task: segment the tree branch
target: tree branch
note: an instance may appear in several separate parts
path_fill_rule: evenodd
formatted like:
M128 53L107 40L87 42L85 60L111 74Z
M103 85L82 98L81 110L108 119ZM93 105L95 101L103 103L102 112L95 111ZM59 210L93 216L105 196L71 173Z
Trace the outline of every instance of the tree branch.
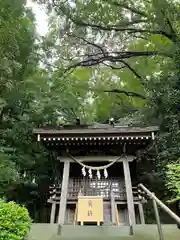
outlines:
M132 6L127 5L129 4L123 3L119 3L113 0L102 0L105 2L111 5L112 5L126 9L132 12L133 13L137 14L141 16L147 17L147 14L144 12L132 7Z
M111 5L112 5L123 8L124 9L131 11L131 12L144 17L147 17L147 14L145 12L138 10L140 9L132 8L134 7L127 5L129 4L123 3L119 3L113 0L102 0L102 1ZM60 4L62 5L66 3L67 1L60 3L59 5L57 4L56 4L55 0L52 0L52 5L55 7L60 7L60 5Z
M94 90L97 91L101 91L109 93L123 94L129 97L135 97L143 99L145 99L147 98L143 95L139 93L134 92L120 89L111 89L109 90Z
M76 38L82 40L89 45L91 45L97 48L101 51L103 55L106 55L106 53L103 48L99 45L92 42L91 42L83 37L82 36L80 37L72 34L68 34L68 36Z
M97 24L84 22L83 20L79 19L75 19L69 16L71 21L80 26L89 27L90 27L106 31L116 31L118 32L122 31L126 31L130 33L141 33L158 34L163 34L165 33L161 30L153 30L143 29L133 28L129 28L128 25L124 26L125 25L109 25L105 26ZM131 26L133 24L135 24L135 22L131 22Z
M161 9L161 13L162 13L170 29L171 35L171 40L175 42L176 42L178 38L176 33L168 17L163 9Z
M135 71L136 70L132 68L129 64L130 63L126 63L128 62L122 60L121 62L133 73L136 77L142 80L144 79Z
M108 31L126 32L130 34L135 33L142 33L162 35L168 38L173 41L173 42L177 40L177 37L175 40L175 36L172 31L171 34L170 34L165 31L161 29L155 30L146 29L134 28L129 28L128 26L140 23L144 23L148 21L147 19L136 19L132 21L128 22L122 22L121 24L115 25L109 25L105 26L93 23L85 22L81 19L77 19L72 16L68 11L62 8L61 7L61 11L73 22L77 25L80 26L89 27L101 30ZM143 17L147 18L147 17L146 13L141 11L137 9L132 7L125 3L119 3L113 0L103 0L103 1L112 5L118 6L126 9L129 10L134 13L142 16ZM54 0L52 0L53 2L53 6L58 7ZM172 27L171 25L168 26ZM173 30L173 29L174 28L170 29Z
M137 33L145 33L149 34L162 35L170 39L171 40L173 40L173 36L162 30L151 30L147 29L131 28L119 25L109 25L105 26L97 24L84 22L84 21L80 19L76 19L72 18L73 17L69 15L70 20L76 24L77 25L83 27L89 27L101 30L108 31L125 32L125 30L128 34ZM133 24L133 23L134 22L130 23Z
M104 61L117 62L122 62L123 59L128 59L134 57L143 57L155 56L160 55L168 57L172 57L164 53L157 51L145 51L147 52L139 51L134 52L130 51L126 51L124 52L114 52L108 53L104 56L99 55L99 58L97 54L96 57L91 57L80 62L74 64L69 67L64 71L66 72L73 68L80 67L84 67L97 65L104 62ZM127 63L124 62L125 65L130 68Z
M111 68L111 69L115 70L119 70L127 67L135 76L141 80L143 80L143 77L140 76L135 70L135 69L130 66L130 64L125 61L121 60L123 61L119 61L123 64L124 64L124 66L118 67L111 65L103 63L103 65L104 65Z
M104 65L111 68L111 69L116 70L124 69L126 67L124 66L118 67L104 63L102 64Z
M142 80L143 78L135 71L136 70L132 68L126 61L123 60L119 61L120 62L125 66L118 67L111 65L107 64L103 62L103 66L104 65L111 68L112 69L117 70L122 69L126 67L138 78ZM108 56L108 53L99 45L89 41L90 40L85 39L85 38L70 34L67 35L73 37L74 37L78 39L82 40L88 44L93 46L97 48L102 52L103 56Z

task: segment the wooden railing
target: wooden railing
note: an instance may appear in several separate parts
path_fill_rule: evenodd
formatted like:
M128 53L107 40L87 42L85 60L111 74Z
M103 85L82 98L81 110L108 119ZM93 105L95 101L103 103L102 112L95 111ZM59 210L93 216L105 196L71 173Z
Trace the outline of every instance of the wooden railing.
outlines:
M106 179L102 179L98 180L95 178L92 179L79 177L71 177L69 180L68 193L68 197L67 195L68 200L72 200L77 199L78 196L80 191L82 192L80 193L86 196L101 196L105 199L110 199L111 193L111 191L113 191L115 199L120 200L126 200L126 191L124 185L124 180L123 178L119 178L113 177ZM51 190L51 195L55 195L55 198L60 199L61 187L62 186L54 186Z
M178 223L176 224L180 224L180 220L179 216L178 216L168 207L159 199L156 197L155 193L152 192L142 184L139 184L138 188L139 187L138 191L143 195L147 194L146 195L146 198L152 199L153 206L156 219L157 225L159 236L159 240L164 240L164 236L163 231L161 224L160 217L159 213L158 206L163 210L173 219Z
M69 187L68 190L68 194L67 199L70 200L75 200L77 199L80 192L81 192L82 195L89 196L101 196L105 199L103 200L110 200L111 196L111 189L99 189L91 188L87 189L85 193L79 189L74 189L73 187ZM114 196L115 200L120 201L126 201L127 199L126 193L125 189L123 189L119 191L113 191ZM60 200L61 192L61 188L53 188L55 189L51 189L50 194L51 195L51 199L58 201ZM133 187L133 192L134 200L138 200L139 199L138 192L136 187Z

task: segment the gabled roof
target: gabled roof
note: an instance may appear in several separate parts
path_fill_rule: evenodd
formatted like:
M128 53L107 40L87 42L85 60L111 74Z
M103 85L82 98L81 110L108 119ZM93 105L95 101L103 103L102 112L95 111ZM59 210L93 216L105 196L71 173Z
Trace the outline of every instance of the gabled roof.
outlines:
M34 129L34 134L37 135L37 141L50 142L52 142L53 145L56 141L56 143L65 144L81 144L85 141L87 145L93 142L104 143L112 142L117 143L124 141L129 141L131 142L135 140L135 142L141 141L145 141L154 140L157 133L159 129L157 126L141 127L128 127L114 126L108 125L108 127L102 128L94 128L89 126L89 127L76 126L75 128L68 126L66 126L60 129Z
M81 135L81 134L85 135L89 135L94 134L92 135L101 134L105 135L108 134L116 134L114 135L123 134L128 134L132 133L133 135L138 134L146 134L154 132L155 133L159 131L159 129L157 126L141 127L131 127L127 126L127 127L116 126L112 127L113 126L108 125L108 127L100 128L86 127L88 128L72 128L50 129L34 129L33 132L34 134L47 135Z

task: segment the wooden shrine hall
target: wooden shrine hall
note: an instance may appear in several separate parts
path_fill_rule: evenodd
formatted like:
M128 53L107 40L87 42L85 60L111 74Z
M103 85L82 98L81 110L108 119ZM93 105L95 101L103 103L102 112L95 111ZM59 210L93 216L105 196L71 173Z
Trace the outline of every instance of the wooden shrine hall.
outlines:
M81 125L65 125L56 129L35 129L34 133L37 137L37 141L43 144L47 149L56 153L56 160L60 162L59 176L61 180L50 187L51 196L48 202L51 206L50 223L69 224L95 224L93 223L108 225L128 225L132 226L136 224L145 223L143 209L143 205L145 201L138 197L137 187L138 181L136 171L136 164L138 157L138 152L147 148L153 143L158 131L158 127L154 126L150 127L125 127L107 124L105 125L102 124L97 126Z

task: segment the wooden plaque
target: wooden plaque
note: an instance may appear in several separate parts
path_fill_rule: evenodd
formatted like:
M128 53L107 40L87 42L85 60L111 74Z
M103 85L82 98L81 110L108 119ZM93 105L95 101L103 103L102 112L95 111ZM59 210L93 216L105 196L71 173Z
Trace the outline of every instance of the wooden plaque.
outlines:
M79 196L78 199L78 208L77 221L82 223L83 222L95 222L99 223L103 222L103 198L98 196Z

